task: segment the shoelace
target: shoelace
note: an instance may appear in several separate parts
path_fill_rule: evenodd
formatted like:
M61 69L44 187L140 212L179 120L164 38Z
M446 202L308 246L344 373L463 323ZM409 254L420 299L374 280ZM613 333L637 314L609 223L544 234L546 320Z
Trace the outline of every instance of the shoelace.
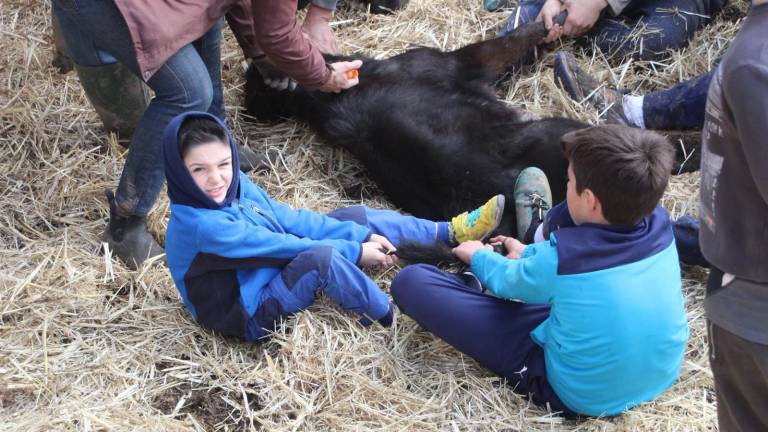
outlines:
M544 211L550 209L550 206L544 198L538 194L534 193L530 193L529 196L532 202L527 206L533 208L537 216L540 221L544 219Z

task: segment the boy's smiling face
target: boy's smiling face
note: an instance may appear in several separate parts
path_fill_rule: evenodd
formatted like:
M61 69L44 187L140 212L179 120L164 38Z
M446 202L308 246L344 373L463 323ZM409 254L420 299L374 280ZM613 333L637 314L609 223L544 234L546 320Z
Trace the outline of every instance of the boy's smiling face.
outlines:
M230 145L219 141L212 141L207 143L196 145L189 150L184 157L184 163L197 186L210 198L219 205L224 201L233 177L232 156Z

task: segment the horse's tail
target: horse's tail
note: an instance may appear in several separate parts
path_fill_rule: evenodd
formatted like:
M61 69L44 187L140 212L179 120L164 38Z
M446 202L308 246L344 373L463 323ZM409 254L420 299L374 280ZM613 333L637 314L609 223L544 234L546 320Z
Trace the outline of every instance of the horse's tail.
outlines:
M436 265L443 265L459 263L458 259L453 253L451 247L442 242L426 243L421 243L410 240L403 240L397 249L396 254L399 259L409 264L422 263Z

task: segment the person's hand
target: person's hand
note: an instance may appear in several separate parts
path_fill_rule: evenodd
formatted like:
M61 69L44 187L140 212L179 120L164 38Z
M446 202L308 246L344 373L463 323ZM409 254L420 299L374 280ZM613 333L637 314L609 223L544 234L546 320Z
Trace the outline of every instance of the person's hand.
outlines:
M356 77L350 79L345 75L349 71L359 69L362 65L362 60L355 60L350 62L336 62L329 65L331 70L331 75L327 81L319 89L320 91L338 93L346 89L353 87L359 83L359 79Z
M597 21L603 9L608 6L607 0L565 0L564 7L568 12L568 16L563 27L563 35L573 37L581 35L585 33L591 29Z
M336 55L340 53L335 37L329 25L331 19L334 11L313 5L310 5L302 25L302 30L309 40L311 44L317 48L323 53Z
M396 258L395 256L385 254L382 250L382 244L375 241L369 241L362 244L362 253L358 263L361 266L380 266L384 267L391 266L394 262Z
M522 254L526 246L522 243L516 239L512 237L501 236L497 236L490 239L490 244L493 245L503 244L507 251L506 257L510 259L518 259Z
M279 91L286 90L293 91L296 87L297 83L277 68L267 56L263 56L261 57L252 59L252 63L256 66L263 79L265 84Z
M549 43L554 41L563 35L563 28L552 20L559 15L565 9L560 1L561 0L546 0L535 21L539 22L543 21L548 34L543 40L544 43Z
M470 240L462 243L458 246L453 249L453 254L463 262L466 264L471 264L471 260L474 253L481 249L493 250L492 246L483 244L482 242L475 240Z
M368 240L371 241L378 242L381 246L389 251L389 254L393 254L396 252L396 248L386 237L376 234L372 234Z

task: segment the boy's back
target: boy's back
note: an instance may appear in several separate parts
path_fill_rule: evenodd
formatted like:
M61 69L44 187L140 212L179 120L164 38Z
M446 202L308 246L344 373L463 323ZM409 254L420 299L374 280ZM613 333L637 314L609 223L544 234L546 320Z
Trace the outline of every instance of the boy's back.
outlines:
M680 268L667 212L659 207L635 227L625 229L593 224L574 226L563 225L550 236L550 241L541 244L535 252L544 255L538 263L548 270L540 288L549 293L552 306L549 319L531 334L544 347L549 381L564 402L578 411L590 414L616 414L630 407L654 398L671 385L679 374L688 333L681 288ZM563 205L553 210L552 220L568 208Z
M666 187L672 159L670 144L657 135L625 128L604 126L571 133L563 137L563 147L569 163L567 200L548 212L543 228L550 240L525 246L518 260L495 256L489 251L478 251L472 259L472 268L487 287L501 297L521 299L527 303L550 305L549 316L529 334L544 349L547 380L562 401L572 410L589 415L612 415L654 398L671 385L679 374L688 334L678 258L668 213L657 204Z

